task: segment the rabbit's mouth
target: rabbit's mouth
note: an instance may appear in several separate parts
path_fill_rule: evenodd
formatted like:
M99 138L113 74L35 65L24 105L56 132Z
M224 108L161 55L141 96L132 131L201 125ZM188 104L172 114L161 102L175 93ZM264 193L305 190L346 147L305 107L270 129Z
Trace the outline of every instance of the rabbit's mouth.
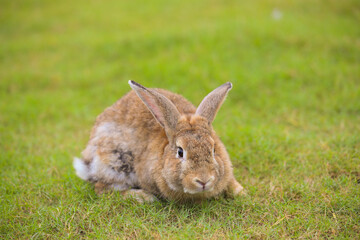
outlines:
M206 174L203 174L199 175L189 175L184 179L183 184L183 189L184 193L195 194L201 193L205 193L213 191L215 184L215 176L213 175Z

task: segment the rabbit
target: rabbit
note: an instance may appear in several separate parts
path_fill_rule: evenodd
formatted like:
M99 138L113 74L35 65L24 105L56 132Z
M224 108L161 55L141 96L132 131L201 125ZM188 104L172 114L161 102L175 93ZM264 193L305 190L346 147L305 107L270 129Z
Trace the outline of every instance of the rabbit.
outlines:
M244 189L234 177L231 161L224 145L216 134L212 127L212 123L227 94L232 88L232 84L228 82L220 86L207 95L197 109L182 96L163 89L149 89L131 80L129 84L132 90L98 116L91 133L89 142L82 154L82 158L74 158L74 167L78 176L84 180L95 183L95 193L100 194L109 191L121 191L122 195L134 197L140 202L147 201L151 202L159 198L177 201L200 201L220 195L233 196L245 194Z

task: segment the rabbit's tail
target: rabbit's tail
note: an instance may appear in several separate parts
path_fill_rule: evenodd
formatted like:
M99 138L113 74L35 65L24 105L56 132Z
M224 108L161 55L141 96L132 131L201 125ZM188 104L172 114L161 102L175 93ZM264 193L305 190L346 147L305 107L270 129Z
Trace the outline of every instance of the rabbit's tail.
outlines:
M82 159L75 157L74 158L73 165L76 171L77 176L84 180L89 180L90 178L90 172L89 174L90 169L89 168Z

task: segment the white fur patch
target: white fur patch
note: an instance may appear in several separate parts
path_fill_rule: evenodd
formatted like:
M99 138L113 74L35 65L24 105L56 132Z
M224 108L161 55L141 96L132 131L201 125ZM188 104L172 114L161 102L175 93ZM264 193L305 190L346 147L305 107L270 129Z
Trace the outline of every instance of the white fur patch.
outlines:
M85 180L100 181L111 184L110 187L118 191L122 191L127 189L138 185L138 180L136 174L134 173L127 174L123 172L119 172L115 170L108 164L103 163L97 153L97 150L102 147L108 147L99 145L99 140L104 137L109 137L118 143L118 146L123 149L131 149L131 147L137 146L132 142L124 141L124 139L130 139L134 132L134 129L130 128L120 125L115 122L103 122L96 128L95 133L93 137L84 151L86 153L86 157L92 160L88 166L80 159L74 157L74 167L78 176Z
M76 171L77 176L84 180L88 180L89 178L89 171L88 166L84 163L82 159L75 157L74 158L73 165Z
M184 187L184 191L185 193L194 194L201 192L202 191L197 190L199 191L195 191L185 188Z
M95 156L90 166L90 175L96 179L106 179L107 182L114 182L114 188L115 190L120 189L125 189L136 185L137 183L137 178L135 174L133 173L127 175L123 172L118 172L112 169L109 165L102 163L98 155L95 155ZM122 186L119 185L124 185Z
M104 136L109 135L111 136L113 132L117 127L117 124L113 122L104 122L96 128L96 136Z
M137 148L138 144L135 138L134 139L134 134L135 130L133 128L129 128L128 126L118 124L115 122L102 122L96 129L94 136L89 143L90 146L98 146L98 140L104 137L110 137L115 141L118 146L119 147L123 149L133 150L134 152L134 148ZM97 152L94 152L94 156L95 154Z

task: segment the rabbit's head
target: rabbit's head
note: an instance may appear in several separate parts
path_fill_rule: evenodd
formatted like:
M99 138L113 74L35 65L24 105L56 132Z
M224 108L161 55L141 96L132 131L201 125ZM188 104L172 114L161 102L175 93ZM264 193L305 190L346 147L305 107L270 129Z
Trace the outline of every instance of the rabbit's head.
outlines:
M165 131L169 144L165 147L163 155L163 166L161 170L161 174L169 188L175 192L188 194L198 196L211 196L216 194L222 190L220 186L226 186L220 183L226 181L229 177L225 176L229 166L224 166L225 162L229 162L229 158L225 148L214 132L211 125L217 112L224 100L228 92L232 87L232 83L226 83L217 88L205 97L194 114L188 115L182 115L171 101L163 95L153 89L148 89L133 81L128 82L142 100Z

